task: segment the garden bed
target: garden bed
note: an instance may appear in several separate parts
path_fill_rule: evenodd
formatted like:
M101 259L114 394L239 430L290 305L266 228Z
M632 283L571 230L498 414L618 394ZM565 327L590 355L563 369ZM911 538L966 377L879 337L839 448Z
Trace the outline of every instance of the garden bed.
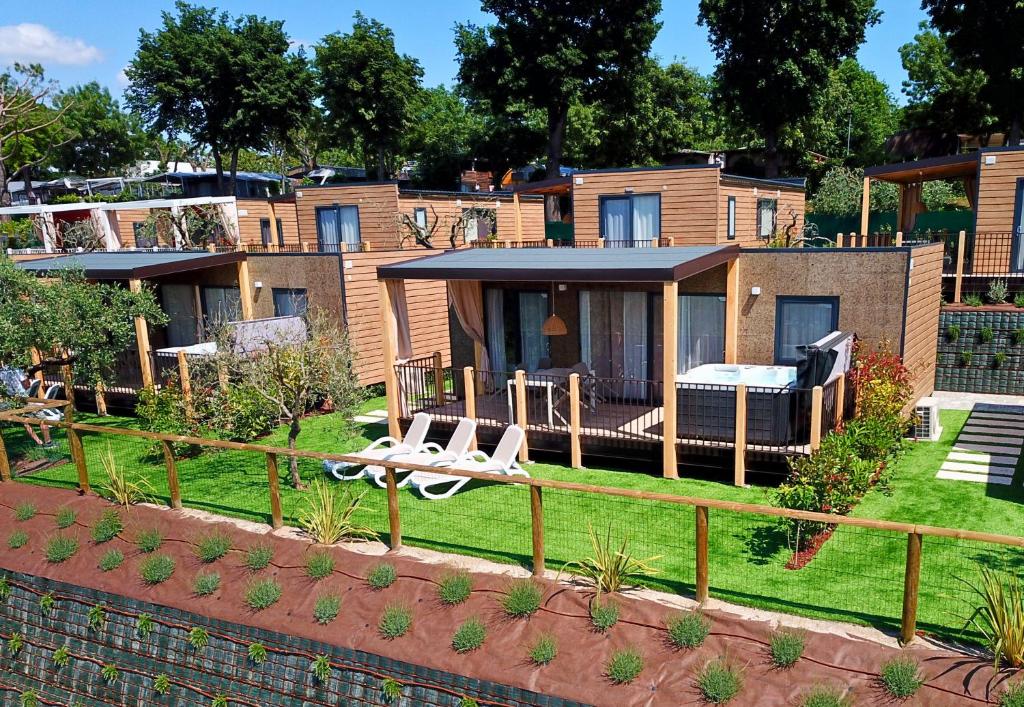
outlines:
M731 613L709 612L712 633L699 649L677 651L668 644L664 622L677 611L665 603L632 597L622 598L620 619L606 634L592 630L589 614L590 591L544 580L542 608L527 619L507 619L499 603L510 577L475 572L470 599L450 608L438 601L437 582L451 569L397 553L384 558L370 554L383 548L376 543L328 549L336 561L333 573L316 583L306 575L306 560L316 548L304 540L269 533L267 526L208 522L187 513L142 506L122 511L125 529L109 543L97 544L89 537L96 520L113 506L97 498L21 484L0 485L0 516L5 537L0 538L0 567L30 575L46 577L239 624L253 626L448 671L593 704L692 704L701 701L694 679L705 664L723 655L743 669L745 687L732 705L795 704L812 685L825 684L844 686L859 704L886 700L877 678L882 664L900 651L880 644L830 633L807 632L805 656L790 670L773 669L766 650L773 632L768 622L745 620ZM985 704L1006 677L993 671L988 658L917 646L909 652L920 660L927 681L915 700L915 705ZM164 542L154 554L174 559L174 573L161 584L146 586L140 577L139 564L146 557L134 543L140 530L159 530ZM644 670L631 684L613 685L603 674L612 652L633 645L643 654ZM402 637L386 641L376 628L384 607L397 601L413 608L412 628ZM255 577L275 579L284 590L279 601L262 611L252 611L241 598ZM472 616L482 620L488 633L482 647L469 653L457 654L450 645L456 629ZM196 556L196 541L216 528L231 539L231 550L222 558L205 565ZM78 538L80 548L60 565L48 562L43 554L46 540L59 532ZM538 668L527 659L528 647L545 632L555 638L559 651L552 663ZM341 596L341 609L334 621L322 626L312 619L317 596L330 592ZM383 590L370 590L365 578L383 559L395 567L399 579ZM274 548L270 566L254 574L244 566L247 548L262 543ZM212 570L221 576L220 588L204 598L192 593L196 574ZM101 556L115 547L126 557L121 567L104 573L98 569ZM57 531L54 515L60 506L77 510L77 519L66 531ZM14 509L30 502L39 512L29 520L14 521ZM11 550L7 536L18 530L28 534L28 544Z

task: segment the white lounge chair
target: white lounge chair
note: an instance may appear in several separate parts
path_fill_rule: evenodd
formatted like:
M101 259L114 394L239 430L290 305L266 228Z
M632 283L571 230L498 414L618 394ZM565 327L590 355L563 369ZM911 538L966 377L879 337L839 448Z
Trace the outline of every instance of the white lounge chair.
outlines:
M45 408L33 414L44 421L54 421L58 422L64 420L64 411L58 408ZM42 398L48 401L57 400L62 398L64 394L63 384L56 383L47 387ZM37 378L33 380L26 392L27 398L38 398L42 387L42 381Z
M420 451L407 454L401 454L389 460L396 462L405 462L428 466L432 465L447 466L452 464L465 456L474 438L477 424L473 419L461 418L446 447L442 449L438 444L429 442L423 445ZM371 473L376 484L383 488L387 488L385 468L375 467ZM406 485L413 475L407 470L396 468L397 486L401 487Z
M506 429L493 454L489 456L479 450L470 453L449 466L462 470L501 475L513 475L530 476L516 463L516 456L524 440L524 431L516 425L511 425ZM468 477L455 476L448 474L416 471L410 477L409 483L425 498L433 500L449 498L456 493L472 479Z
M399 441L392 437L384 437L376 440L362 450L352 455L377 460L386 460L398 455L419 452L423 446L431 421L430 414L420 412L415 414L403 440ZM380 469L380 467L361 466L355 463L343 461L325 460L323 464L324 470L339 480L355 480L368 475L372 469Z

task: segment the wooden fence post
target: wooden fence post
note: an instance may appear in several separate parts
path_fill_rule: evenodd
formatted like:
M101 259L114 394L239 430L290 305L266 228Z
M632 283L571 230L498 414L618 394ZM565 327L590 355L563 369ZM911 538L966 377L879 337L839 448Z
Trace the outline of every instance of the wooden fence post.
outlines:
M745 459L747 428L747 394L746 385L741 383L736 386L734 441L734 485L740 487L745 486Z
M516 422L522 429L524 433L523 441L519 451L519 462L524 463L529 461L528 444L528 438L526 432L528 421L527 414L525 372L520 369L515 372L516 402Z
M77 430L70 426L66 428L70 455L76 467L80 494L86 494L92 493L88 478L88 470L81 438ZM64 409L64 421L73 424L74 412L73 403L69 402Z
M385 470L386 478L387 496L388 514L390 537L390 551L396 551L400 549L402 545L400 518L398 499L398 492L394 469L388 466Z
M844 374L836 381L835 396L835 427L838 428L844 422L845 402L846 392L845 388L846 382L846 375Z
M441 407L446 404L445 382L442 355L440 352L434 352L433 356L435 396L436 404Z
M545 239L545 244L547 248L555 247L554 246L553 239L547 238L549 239Z
M11 471L9 459L2 434L2 427L0 427L0 482L11 481Z
M901 624L901 643L905 645L915 638L919 590L922 544L922 535L918 533L908 533L907 556L905 574L903 604Z
M902 231L897 231L895 235L895 239L894 244L897 247L903 247L903 241L904 237Z
M811 451L815 451L820 447L822 426L823 390L822 386L814 386L812 390L811 405L810 444Z
M165 461L171 508L179 510L182 506L180 488L176 464L173 452L172 443L162 439L161 444Z
M707 506L695 506L696 520L695 526L696 530L696 565L695 598L698 603L704 603L709 597L708 550L708 522L709 510Z
M468 419L476 421L476 410L475 379L474 368L466 365L463 369L465 404L464 416ZM477 446L476 435L474 435L470 445L470 450L476 450Z
M569 377L570 430L571 452L571 467L578 469L582 468L581 451L581 422L580 377L578 373L572 373Z
M104 417L108 415L107 405L105 393L105 387L102 381L96 383L95 388L95 395L97 410L97 414L102 417Z
M962 284L964 268L966 241L966 231L960 231L958 235L957 246L955 280L953 303L962 303Z
M604 239L603 237L599 237L597 241L597 248L604 248Z
M277 453L266 452L266 463L267 469L271 511L272 526L275 530L283 527L283 517L281 503L279 483L279 471Z
M185 412L187 417L191 419L194 415L192 400L192 392L189 365L185 351L177 351L177 360L179 371L180 384L185 405Z
M545 562L543 518L543 510L542 487L530 485L530 494L532 537L532 547L533 551L532 564L533 576L543 576Z

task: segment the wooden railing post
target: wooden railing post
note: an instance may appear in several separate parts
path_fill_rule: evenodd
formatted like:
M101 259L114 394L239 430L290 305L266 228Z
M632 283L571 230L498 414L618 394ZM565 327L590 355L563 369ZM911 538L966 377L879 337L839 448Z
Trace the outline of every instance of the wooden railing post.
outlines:
M464 389L465 389L464 416L468 419L476 421L476 392L474 368L470 366L463 367ZM474 435L470 445L470 450L477 450L476 436Z
M953 303L962 303L962 285L964 268L966 241L966 231L960 231L958 235L957 244L956 263L954 293Z
M822 427L823 390L822 386L814 386L812 390L811 405L810 444L811 451L815 451L820 447Z
M603 237L599 237L597 241L597 248L604 248L604 239Z
M580 387L580 377L577 372L569 375L570 432L571 454L571 467L577 469L582 468L581 451L581 410Z
M669 236L668 239L668 247L675 247L675 237L673 236Z
M396 551L401 548L402 542L397 482L395 476L395 472L393 468L389 467L385 469L387 493L388 514L390 537L390 551Z
M279 481L279 471L277 453L266 452L266 460L271 512L272 526L275 530L283 527L283 517L281 503Z
M519 461L522 463L529 461L528 442L528 436L526 433L528 423L526 397L525 372L521 370L515 371L516 405L516 422L522 429L524 433L523 441L519 451Z
M172 443L162 439L161 444L165 461L171 509L180 509L182 506L180 488L176 464L173 452Z
M91 493L91 488L89 482L87 465L81 438L78 432L73 426L68 426L66 430L71 458L76 467L79 489L80 493L85 494ZM69 402L64 409L64 421L73 425L74 420L74 405Z
M446 404L445 382L442 355L440 352L434 352L433 356L435 396L435 399L438 406L442 406Z
M921 563L922 537L920 533L913 532L908 534L907 554L905 574L903 603L901 625L901 643L905 645L915 638Z
M554 245L553 239L547 238L549 239L545 239L545 245L547 248L551 248L555 246Z
M185 412L187 417L191 419L194 415L193 406L190 373L187 357L184 351L177 351L177 358L181 390L185 405Z
M904 236L902 231L897 231L895 235L895 239L894 244L897 247L902 247L903 245Z
M0 482L11 481L11 471L9 459L2 434L2 426L0 426Z
M747 428L747 394L746 385L741 383L736 386L735 415L734 444L734 485L740 487L745 486L745 459Z
M696 550L695 598L698 603L703 603L709 598L708 551L708 522L709 510L707 506L695 506Z
M845 392L846 378L845 374L839 377L836 382L835 393L835 428L840 427L844 421L845 399L846 394Z
M539 576L543 575L545 564L542 487L530 485L530 494L532 535L532 548L533 552L532 563L533 576Z
M108 415L107 405L105 391L105 386L101 380L94 385L97 413L99 416L104 417Z

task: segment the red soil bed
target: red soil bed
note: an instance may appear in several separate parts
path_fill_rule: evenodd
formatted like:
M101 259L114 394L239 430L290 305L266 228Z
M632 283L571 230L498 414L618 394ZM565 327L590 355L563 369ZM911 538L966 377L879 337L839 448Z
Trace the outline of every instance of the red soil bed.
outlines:
M814 557L824 544L831 536L836 526L830 526L829 528L812 537L806 544L804 548L793 553L790 559L785 565L785 569L798 570L806 566Z
M447 568L397 554L386 558L398 568L399 580L383 591L369 591L363 578L382 559L332 546L337 568L332 576L316 584L305 575L305 556L314 546L301 540L248 532L228 523L208 523L174 511L137 507L124 514L126 528L121 536L101 546L92 542L89 530L109 503L68 491L11 483L0 485L0 568L50 578L226 620L379 654L430 667L599 705L702 705L694 678L705 663L723 654L744 669L744 688L732 705L793 705L813 685L826 683L847 688L857 705L889 702L876 681L880 665L900 652L870 641L808 631L804 656L792 670L773 670L766 653L772 627L727 613L709 611L713 632L701 649L679 652L668 645L663 625L673 610L659 603L634 597L621 598L620 621L605 635L590 630L587 591L545 580L543 608L528 620L509 620L498 605L507 577L476 573L471 599L456 607L445 607L437 600L436 583ZM920 661L927 683L909 705L967 705L994 702L1009 673L994 671L987 657L919 647L910 650ZM273 576L285 587L281 601L255 614L242 603L244 588L253 575L243 567L244 550L259 541L275 549L273 564L259 574ZM139 529L159 528L166 539L158 552L173 555L178 566L170 580L154 587L144 586L137 571L141 555L132 542ZM45 539L57 532L53 515L64 504L78 511L77 523L66 531L79 537L81 548L73 558L60 565L47 564L43 551ZM641 676L630 685L616 686L602 675L611 652L627 646L639 646L646 662ZM415 609L413 625L408 635L390 642L380 637L375 627L385 604L404 601ZM485 646L469 654L456 654L450 645L453 632L469 616L479 616L489 628ZM233 550L212 565L203 565L194 555L194 540L215 527L233 538ZM542 632L555 635L559 649L556 660L538 669L526 661L526 648ZM326 627L315 623L311 614L318 595L331 591L343 597L339 618ZM198 570L220 572L221 588L210 597L193 597L190 586ZM102 554L116 546L127 556L121 568L104 574L96 566ZM13 520L13 508L29 500L40 509L36 518L20 523ZM29 532L30 543L17 551L7 548L6 537L15 528Z

